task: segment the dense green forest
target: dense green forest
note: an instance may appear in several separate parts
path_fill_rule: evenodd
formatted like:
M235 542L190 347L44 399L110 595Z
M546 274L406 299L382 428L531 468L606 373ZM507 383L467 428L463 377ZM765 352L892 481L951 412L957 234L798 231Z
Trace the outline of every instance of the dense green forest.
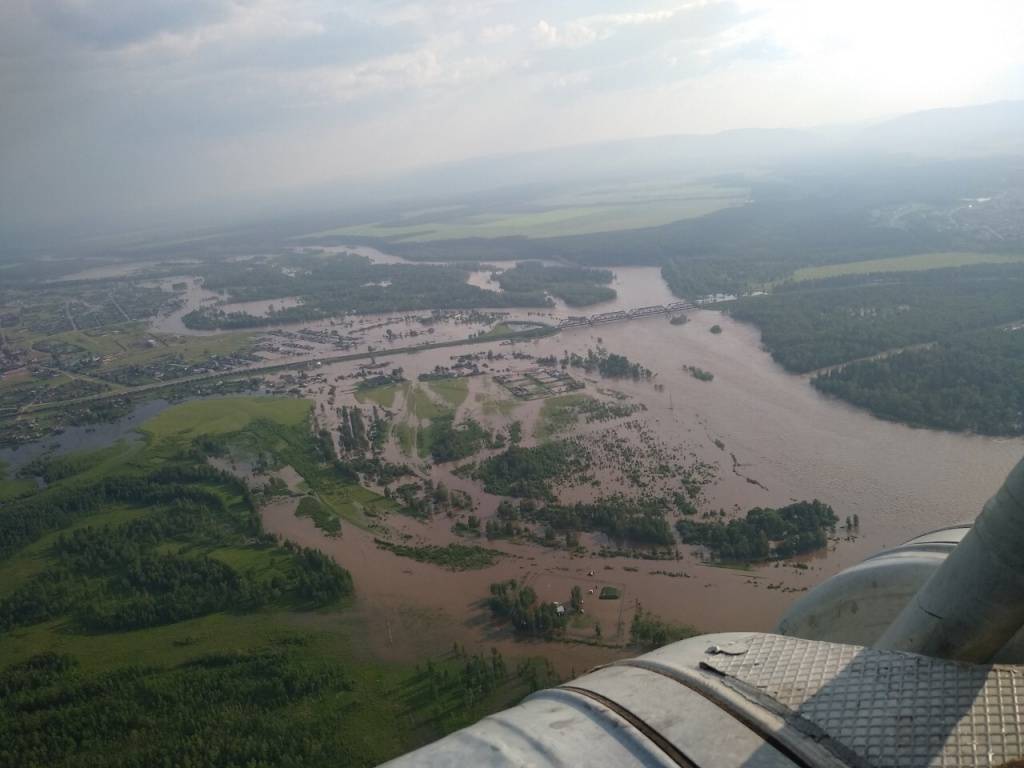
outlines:
M227 313L215 307L206 307L187 314L183 320L188 327L199 329L239 329L293 322L306 322L344 314L441 309L468 309L482 307L540 307L549 305L549 301L541 290L497 293L466 284L466 271L457 267L427 265L373 264L365 257L343 254L328 257L297 255L250 263L210 262L197 271L208 289L228 293L233 301L267 300L300 297L303 302L297 306L277 308L263 317L237 312Z
M602 375L611 378L630 378L634 379L651 378L653 372L638 363L632 361L626 356L610 352L600 347L596 350L588 348L585 356L574 353L568 354L560 360L563 366L581 368L589 373L596 371Z
M504 451L481 462L472 473L474 477L483 481L484 491L499 495L550 500L554 499L552 484L569 477L580 478L589 466L589 455L582 446L567 440L557 440L532 447L510 446Z
M327 441L309 433L308 407L295 409L296 400L235 398L191 403L167 411L145 425L147 440L31 463L22 472L50 478L48 486L32 494L0 503L0 764L30 767L194 765L205 766L292 765L299 766L374 765L513 702L530 689L553 682L549 669L529 662L510 672L499 657L473 657L457 651L429 662L427 670L377 662L352 649L362 639L349 616L350 598L358 588L347 571L319 552L290 545L264 533L258 509L262 499L288 492L280 483L251 490L235 476L211 467L206 458L239 455L264 468L292 465L324 502L334 504L360 474L334 457Z
M547 266L537 262L528 261L518 263L515 267L498 274L497 280L504 291L523 294L532 294L544 291L563 300L570 306L585 306L614 299L617 295L614 289L607 287L614 277L611 271L568 266Z
M1006 263L881 275L854 275L778 286L772 295L744 298L727 307L732 317L758 325L764 346L788 371L805 372L835 366L811 379L817 389L865 408L880 417L921 426L994 435L1024 434L1024 340L1016 328L1024 318L1024 266Z
M712 519L701 522L684 518L677 521L677 528L684 543L705 546L715 559L746 562L764 560L774 557L783 558L823 548L826 544L828 532L834 529L838 519L831 507L819 500L797 502L777 509L767 508L755 508L748 511L744 517L727 521Z
M494 442L494 435L475 420L469 417L456 425L453 413L443 413L431 419L429 425L418 432L417 439L421 448L429 452L434 461L440 463L464 459L473 456L484 446L491 447Z
M25 768L52 768L56 766L91 766L107 768L150 768L154 766L205 766L231 768L239 766L372 766L428 738L465 726L495 708L510 704L526 693L560 682L550 664L530 658L510 670L500 652L471 655L460 649L414 669L375 667L338 658L324 644L306 635L294 634L273 640L267 648L201 653L178 665L126 663L112 670L93 671L73 655L45 651L0 670L0 764Z
M879 276L855 276L797 284L768 295L742 299L727 307L733 317L759 326L764 344L775 359L789 371L805 372L854 360L901 347L936 341L952 335L1024 319L1024 267L1017 265L990 265Z
M676 543L671 528L665 518L666 504L660 500L631 499L618 495L586 503L577 503L571 506L552 504L535 507L525 514L526 519L550 526L557 532L600 531L617 542L657 546L670 546Z
M1024 330L995 329L954 336L924 349L906 351L879 359L856 362L813 378L812 383L820 390L867 409L879 417L920 426L993 435L1024 435Z

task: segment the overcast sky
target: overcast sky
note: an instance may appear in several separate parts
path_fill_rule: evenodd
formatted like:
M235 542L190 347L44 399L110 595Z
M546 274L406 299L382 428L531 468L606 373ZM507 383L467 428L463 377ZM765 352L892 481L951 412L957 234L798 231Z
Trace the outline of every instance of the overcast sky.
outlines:
M1024 97L1024 2L1013 0L711 0L705 2L476 0L328 2L324 0L0 0L0 227L194 204L386 173L463 157L643 135L710 132L731 128L797 126L866 120L920 109Z

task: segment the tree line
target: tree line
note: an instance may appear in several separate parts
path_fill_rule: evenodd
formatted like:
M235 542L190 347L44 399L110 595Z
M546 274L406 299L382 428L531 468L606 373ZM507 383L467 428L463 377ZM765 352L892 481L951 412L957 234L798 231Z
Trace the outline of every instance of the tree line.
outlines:
M350 574L321 553L287 544L284 549L292 555L287 568L275 569L270 576L241 572L205 553L213 545L234 543L252 531L232 527L221 512L200 502L178 500L122 525L86 526L58 536L51 550L52 566L26 581L0 601L0 628L6 630L68 615L79 629L98 632L121 631L172 623L225 610L249 610L281 600L308 606L328 605L353 592ZM261 534L261 547L275 547L274 538ZM169 543L178 543L178 552L160 551Z
M715 519L714 513L706 513L712 518L702 522L685 518L678 520L676 526L683 543L705 546L715 559L748 562L789 557L823 548L827 543L827 534L834 530L838 519L832 507L817 500L797 502L777 509L756 507L748 511L744 517L726 521Z
M925 349L906 351L880 359L856 362L815 377L811 383L821 391L867 409L878 417L920 426L998 436L1024 435L1024 330L994 329L952 337Z
M584 473L590 464L589 454L582 446L567 440L558 440L527 448L517 445L511 445L502 452L484 460L473 470L473 476L483 481L484 490L497 495L555 500L551 484L563 478Z
M275 649L251 653L219 653L202 656L178 667L126 666L110 672L92 673L83 670L73 656L44 652L0 671L0 764L26 766L78 765L129 768L188 765L227 768L244 765L321 766L356 763L361 757L361 744L347 744L339 738L335 711L323 705L334 699L351 697L354 685L346 671L333 662L304 657L288 650Z
M552 266L533 261L521 261L514 268L498 273L497 280L504 292L532 294L546 292L563 300L569 306L585 306L614 299L617 295L616 291L608 286L615 276L608 270L586 268L575 266Z
M471 309L485 307L542 307L551 304L542 290L498 293L467 284L465 269L449 266L396 264L372 264L369 259L351 254L335 255L328 259L304 254L295 254L246 264L209 262L198 271L209 290L229 293L233 301L270 300L299 296L303 302L297 306L281 307L259 316L243 312L226 312L214 306L197 309L185 315L183 321L188 327L198 329L239 329L294 322L308 322L351 313L372 313L444 309Z
M753 323L761 330L763 344L781 365L792 372L806 372L921 343L945 340L966 332L993 327L1024 318L1024 267L1017 265L985 265L972 267L886 275L855 276L796 284L767 295L740 299L729 307L730 314L740 320Z

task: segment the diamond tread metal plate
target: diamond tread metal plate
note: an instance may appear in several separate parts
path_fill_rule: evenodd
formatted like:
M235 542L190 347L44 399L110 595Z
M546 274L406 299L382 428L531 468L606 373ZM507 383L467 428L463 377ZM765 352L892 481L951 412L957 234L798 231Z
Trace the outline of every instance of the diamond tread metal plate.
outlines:
M995 767L1024 755L1024 727L1021 723L1024 676L1017 667L971 665L904 653L770 635L753 635L739 655L707 654L704 665L767 694L801 717L815 724L877 768L921 768L928 767L954 768Z

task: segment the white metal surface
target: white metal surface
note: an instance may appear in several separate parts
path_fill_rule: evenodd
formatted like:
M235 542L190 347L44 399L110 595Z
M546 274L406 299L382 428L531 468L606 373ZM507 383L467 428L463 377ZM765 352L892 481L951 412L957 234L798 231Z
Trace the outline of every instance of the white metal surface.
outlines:
M691 639L594 671L559 688L534 694L523 703L391 763L394 768L452 766L692 766L712 768L995 768L1024 755L1024 673L1017 667L972 665L899 652L756 633L728 633Z
M802 640L774 635L755 635L743 655L717 656L706 661L706 666L780 703L795 716L811 722L873 765L906 768L994 768L1024 755L1024 675L1019 667L973 665L900 652Z

